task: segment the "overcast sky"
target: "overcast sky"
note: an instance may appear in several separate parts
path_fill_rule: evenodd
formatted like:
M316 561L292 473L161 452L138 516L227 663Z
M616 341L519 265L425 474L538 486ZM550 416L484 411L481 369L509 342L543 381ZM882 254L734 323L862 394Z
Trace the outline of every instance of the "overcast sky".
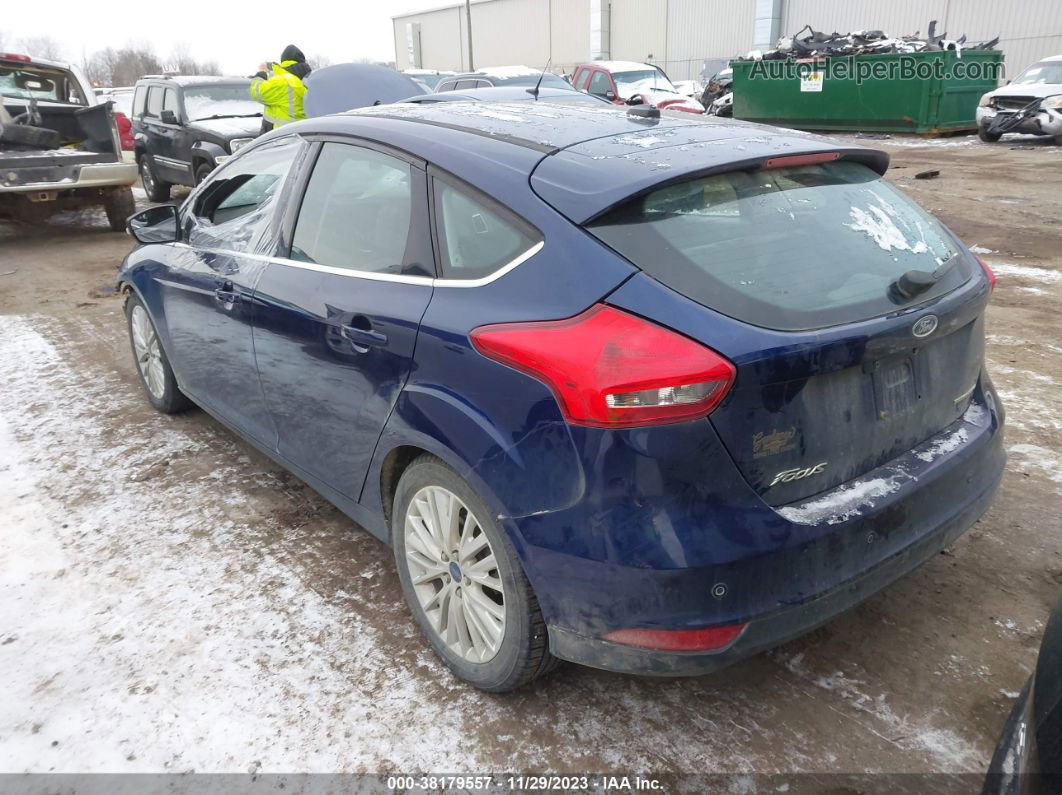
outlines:
M445 5L445 0L351 0L326 4L294 0L234 0L151 2L92 2L88 0L48 0L40 4L23 0L0 0L0 38L10 51L22 37L49 36L58 42L65 58L80 63L84 54L109 46L118 48L130 42L149 42L164 59L176 44L184 43L198 61L216 60L227 74L251 74L263 60L277 60L284 46L293 42L309 56L324 55L336 64L362 57L385 61L395 60L391 15Z

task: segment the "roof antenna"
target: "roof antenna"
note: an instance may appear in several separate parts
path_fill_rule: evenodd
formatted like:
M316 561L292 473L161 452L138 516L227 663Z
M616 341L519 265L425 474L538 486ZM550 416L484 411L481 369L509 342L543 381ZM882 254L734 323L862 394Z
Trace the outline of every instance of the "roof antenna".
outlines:
M536 101L539 99L539 92L542 80L543 80L544 76L550 65L551 60L551 56L550 56L533 89L528 89L528 93L532 95Z

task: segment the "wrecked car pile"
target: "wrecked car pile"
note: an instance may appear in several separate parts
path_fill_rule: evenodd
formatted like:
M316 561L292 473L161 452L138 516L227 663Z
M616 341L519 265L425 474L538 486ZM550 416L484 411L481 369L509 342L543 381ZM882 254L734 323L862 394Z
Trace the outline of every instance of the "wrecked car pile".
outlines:
M765 52L754 50L741 60L774 60L790 58L812 58L832 56L853 56L892 53L911 53L941 51L992 50L999 41L999 36L987 41L969 43L965 34L957 39L948 39L946 34L936 35L937 20L931 20L925 37L915 34L898 38L889 36L881 30L863 30L842 34L836 32L827 34L815 30L808 24L795 35L779 39L776 49Z

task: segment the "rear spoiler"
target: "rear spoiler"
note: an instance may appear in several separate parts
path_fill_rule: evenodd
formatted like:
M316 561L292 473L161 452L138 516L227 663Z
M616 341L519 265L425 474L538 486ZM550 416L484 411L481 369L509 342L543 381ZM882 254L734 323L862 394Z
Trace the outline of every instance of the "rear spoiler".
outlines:
M573 146L543 158L531 175L531 187L541 198L575 223L585 225L620 205L663 187L715 174L738 171L750 171L832 161L859 162L882 176L886 173L891 159L886 152L860 147L836 147L835 142L794 134L760 138L756 144L720 142L706 149L687 145L647 149L635 156L596 157ZM739 145L746 157L738 159L733 157Z

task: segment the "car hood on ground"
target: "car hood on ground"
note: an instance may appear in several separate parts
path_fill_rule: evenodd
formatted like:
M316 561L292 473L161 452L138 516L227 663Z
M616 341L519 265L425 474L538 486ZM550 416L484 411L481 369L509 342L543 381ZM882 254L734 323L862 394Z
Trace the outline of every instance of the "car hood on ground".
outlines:
M368 64L340 64L313 71L305 80L307 91L304 100L304 107L307 117L312 118L377 105L394 103L423 93L423 89L410 77L387 67Z
M1013 84L1002 87L990 92L992 96L996 97L1017 96L1024 96L1042 98L1062 94L1062 84L1041 83L1043 84Z

